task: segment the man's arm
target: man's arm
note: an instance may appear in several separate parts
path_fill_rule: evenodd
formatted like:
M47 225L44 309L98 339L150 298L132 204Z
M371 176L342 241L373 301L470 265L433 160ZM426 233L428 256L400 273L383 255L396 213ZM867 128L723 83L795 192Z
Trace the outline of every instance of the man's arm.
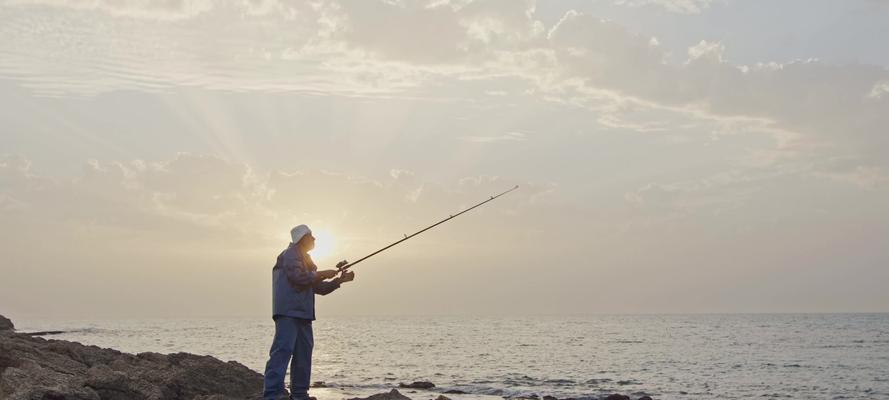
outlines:
M298 288L302 288L313 285L318 279L316 272L307 270L304 265L300 260L293 258L285 258L281 260L281 266L291 286Z
M338 278L336 278L329 281L320 281L314 284L314 293L321 295L326 295L331 293L335 290L339 288L341 284Z
M321 281L317 282L314 286L314 290L316 294L323 295L329 294L340 287L342 283L352 281L354 278L354 272L349 271L344 273L339 277L337 277L329 281Z

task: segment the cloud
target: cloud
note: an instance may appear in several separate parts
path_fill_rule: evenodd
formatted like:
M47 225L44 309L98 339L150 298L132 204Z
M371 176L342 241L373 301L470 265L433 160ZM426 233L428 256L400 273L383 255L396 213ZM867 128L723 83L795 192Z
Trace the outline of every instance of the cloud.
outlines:
M486 198L491 191L512 183L485 179L468 186L463 181L446 183L416 181L407 171L395 170L400 178L383 182L361 176L314 170L293 172L275 171L259 172L249 165L207 155L181 153L172 159L163 161L102 162L97 160L87 160L80 175L72 179L54 179L33 175L30 161L20 156L6 156L0 160L0 219L7 221L2 233L11 234L25 225L32 227L57 226L53 231L59 240L87 229L93 232L112 232L113 241L129 238L144 240L165 248L208 244L208 240L226 243L236 248L275 246L295 222L323 225L334 230L348 228L353 236L395 235L392 231L426 223L429 218L459 209L460 204L471 204ZM531 204L537 185L528 183L529 190L493 207L513 210Z
M688 49L689 61L696 60L705 59L710 62L716 63L720 63L724 62L723 57L725 50L725 46L720 43L713 43L703 40L698 44Z
M424 186L421 185L415 190L408 193L405 197L406 200L411 203L416 203L420 197L423 191Z
M544 33L543 24L532 18L536 2L525 0L500 0L453 2L398 1L391 2L347 0L340 3L343 13L343 39L348 44L388 59L394 59L423 64L451 64L482 60L494 49L506 50L518 48Z
M29 3L3 3L0 15L0 51L6 55L0 60L0 76L11 78L38 94L46 96L91 96L117 90L135 90L159 92L179 87L197 87L214 90L317 93L346 95L381 95L411 88L428 72L383 60L368 60L368 50L354 49L343 42L344 27L341 6L332 2L276 4L270 6L249 2L228 0L208 3L214 6L205 10L190 2L85 2L47 1L36 5ZM126 15L166 16L168 11L171 18L131 18ZM199 18L183 18L194 14L185 11L203 10ZM71 29L69 21L76 21L79 28ZM97 10L119 10L114 12L93 12Z
M624 199L637 210L642 211L647 215L659 218L668 218L684 217L696 214L707 214L720 213L741 207L759 190L754 182L768 179L774 179L777 174L773 171L758 171L752 176L750 171L735 170L727 172L712 174L696 180L689 180L666 183L648 183L637 189L624 194Z
M399 169L391 169L390 172L390 176L394 179L399 179L402 177L409 177L414 176L413 172L409 170Z
M884 104L860 101L862 93L880 93L873 85L885 80L889 72L882 67L861 65L832 66L813 60L803 60L784 63L765 63L748 66L735 65L724 59L725 48L722 44L704 41L688 49L689 59L683 65L672 65L663 61L665 55L660 48L650 46L648 38L633 34L616 24L578 13L568 13L551 31L549 37L563 81L574 79L581 82L570 87L562 86L553 96L582 98L589 93L600 104L602 90L611 91L622 101L628 100L654 108L664 107L698 117L729 120L737 118L746 119L776 132L792 132L781 137L795 137L798 154L816 159L827 154L855 154L863 166L888 167L889 141L879 133L888 122Z
M885 95L889 94L889 81L884 81L880 82L877 82L871 90L867 97L877 100L882 99Z
M889 182L889 171L879 166L869 165L862 165L857 157L832 157L822 161L825 165L817 170L814 175L824 178L853 185L866 190L874 190Z
M141 0L6 0L5 6L45 6L67 8L78 10L92 10L104 12L114 16L166 20L175 20L191 18L211 10L215 2L211 0L167 0L163 1ZM246 1L248 6L255 1Z
M44 0L38 3L12 2L1 4L0 32L6 40L0 43L0 51L9 56L0 61L0 75L11 77L37 93L45 96L94 95L116 90L160 91L183 86L236 91L292 92L350 96L394 96L437 78L487 70L482 64L499 52L521 49L543 33L542 23L533 19L534 1L412 2L350 1L293 2L224 0L219 2L179 1L157 3L133 0L120 2ZM159 22L125 16L159 17ZM71 29L67 21L77 20L79 29ZM57 13L46 13L46 7L61 10ZM46 34L31 35L36 30Z
M34 6L11 2L3 6L0 73L37 92L50 95L93 94L122 89L161 91L183 86L236 91L290 92L357 97L405 98L475 102L512 101L516 96L490 96L486 94L524 94L543 101L594 110L599 127L663 133L690 124L717 125L719 131L756 132L774 135L775 150L795 157L854 156L866 168L888 168L889 140L881 132L888 123L884 100L889 73L884 67L861 65L829 65L816 60L782 60L743 65L731 62L725 43L703 40L689 47L685 62L673 65L659 40L633 33L619 24L571 10L549 28L537 18L536 2L498 0L449 2L345 1L287 4L270 1L223 3L184 21L158 23L94 13L40 14ZM697 13L713 4L709 1L639 1L621 2L631 6L656 5L678 12ZM462 140L484 143L525 140L524 136L508 134L493 136L466 136ZM44 2L55 7L113 7L111 2ZM197 2L164 2L164 12L202 9ZM112 4L134 9L161 7L135 1ZM78 20L79 29L70 29L70 19ZM811 162L813 168L828 168L828 164ZM645 113L650 120L635 119Z
M614 4L632 7L657 6L661 7L671 12L683 14L699 14L710 7L714 0L614 0Z
M845 172L830 172L822 173L823 176L843 182L847 182L866 189L874 189L889 181L889 176L884 169L864 166L856 166L853 171Z
M13 199L22 207L26 207L28 212L17 214L5 214L4 217L25 221L33 225L58 225L57 234L70 234L89 227L121 232L123 236L147 236L159 240L181 238L185 235L203 236L208 233L241 235L254 231L265 217L260 202L266 190L246 165L226 162L214 157L182 154L170 161L146 163L138 160L125 163L90 160L85 164L80 175L73 179L53 179L34 175L23 169L21 161L0 163L0 174L4 181L0 194Z
M527 140L527 136L523 133L519 132L508 132L501 135L493 136L464 136L460 137L461 140L474 143L493 143L511 141L523 141Z

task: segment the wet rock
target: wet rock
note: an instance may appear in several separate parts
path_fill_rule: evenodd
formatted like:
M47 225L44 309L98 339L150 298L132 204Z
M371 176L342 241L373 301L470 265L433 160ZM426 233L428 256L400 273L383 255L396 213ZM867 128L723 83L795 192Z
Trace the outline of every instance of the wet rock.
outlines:
M654 400L649 396L642 396L644 397L641 397L637 400Z
M442 393L449 394L467 394L467 392L460 390L455 389L451 389L444 392Z
M389 393L383 393L375 394L365 398L357 398L359 397L348 399L349 400L412 400L408 397L403 395L396 389L392 389Z
M543 396L543 400L559 400L554 396L548 395L544 395L546 396Z
M166 355L155 353L130 354L72 342L45 339L3 330L0 334L0 398L7 400L52 399L79 400L178 399L191 400L213 400L258 399L262 389L262 376L237 362L224 362L212 357L181 353Z
M327 386L324 381L315 381L317 382L313 382L311 385L312 388L326 388Z
M452 400L448 397L443 395L439 395L435 400Z
M631 400L629 396L618 394L612 394L607 396L602 400Z
M423 389L431 389L435 387L433 383L426 381L416 381L409 384L402 383L398 383L400 388Z
M23 335L24 334L32 336L39 336L56 335L66 333L65 331L39 331L37 332L23 332Z
M0 315L0 331L13 331L15 330L14 325L11 320L7 318L2 315Z

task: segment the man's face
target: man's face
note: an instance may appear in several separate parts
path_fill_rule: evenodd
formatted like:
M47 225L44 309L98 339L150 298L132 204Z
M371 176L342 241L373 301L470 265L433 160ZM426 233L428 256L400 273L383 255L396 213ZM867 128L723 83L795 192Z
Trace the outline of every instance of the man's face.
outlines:
M310 233L306 235L301 240L303 243L303 248L307 251L314 249L315 245L315 237Z

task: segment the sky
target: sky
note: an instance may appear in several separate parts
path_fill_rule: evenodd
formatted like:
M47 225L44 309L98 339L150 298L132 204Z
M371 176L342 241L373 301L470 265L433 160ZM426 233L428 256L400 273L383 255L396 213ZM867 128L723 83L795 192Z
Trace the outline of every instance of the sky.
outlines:
M659 313L889 312L889 43L889 2L882 0L428 0L321 0L309 2L269 0L2 0L0 10L0 313L12 317L131 318L221 316L271 316L271 268L295 224L306 223L318 232L320 268L359 257L516 184L521 189L356 266L356 281L317 301L319 319L327 315L505 315Z

